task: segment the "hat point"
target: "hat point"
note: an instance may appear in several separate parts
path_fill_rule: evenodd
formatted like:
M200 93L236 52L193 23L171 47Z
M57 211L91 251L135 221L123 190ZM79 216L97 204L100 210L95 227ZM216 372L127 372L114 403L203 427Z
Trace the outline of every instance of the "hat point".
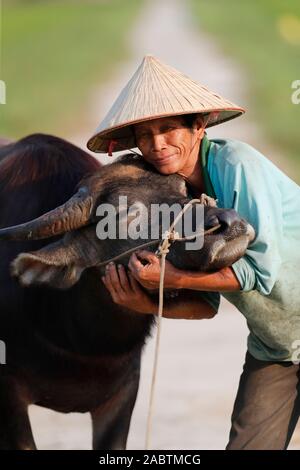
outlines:
M144 58L142 62L143 63L148 63L154 61L156 61L157 60L155 56L152 54L146 54L144 57Z

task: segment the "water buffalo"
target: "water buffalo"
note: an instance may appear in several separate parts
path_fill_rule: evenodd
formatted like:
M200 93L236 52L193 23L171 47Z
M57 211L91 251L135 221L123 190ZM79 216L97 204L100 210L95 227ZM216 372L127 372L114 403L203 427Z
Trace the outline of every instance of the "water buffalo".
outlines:
M129 205L141 200L147 207L152 203L178 202L182 205L188 200L186 183L177 175L163 176L156 172L138 156L126 155L109 165L102 166L91 156L64 140L48 135L34 134L8 146L8 153L0 164L0 339L5 341L7 349L7 364L0 366L0 449L34 449L35 445L27 412L28 404L35 404L62 412L91 412L94 449L124 449L139 384L141 352L155 322L152 315L138 315L113 303L108 292L100 280L102 269L97 264L140 244L142 240L99 240L96 235L97 205L105 202L117 205L119 195L127 196ZM253 235L249 225L232 210L205 207L205 223L206 227L219 223L221 229L205 237L203 250L187 252L181 242L174 243L168 257L173 264L182 269L210 270L229 265L243 255ZM184 296L187 291L181 290L178 296ZM121 260L126 266L129 256Z
M0 137L0 163L4 158L5 156L9 154L9 149L8 145L11 144L13 144L13 141L7 138Z

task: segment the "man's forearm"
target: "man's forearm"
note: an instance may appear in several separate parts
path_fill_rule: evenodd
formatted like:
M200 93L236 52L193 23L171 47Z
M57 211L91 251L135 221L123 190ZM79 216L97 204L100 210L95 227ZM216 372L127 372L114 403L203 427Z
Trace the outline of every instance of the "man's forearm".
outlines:
M189 271L184 271L178 274L178 287L186 289L209 291L239 291L241 287L237 278L232 268L228 267L220 270L216 272L210 273L197 272Z
M185 300L181 299L172 301L165 304L163 310L163 318L182 319L189 319L193 320L210 319L217 313L212 306L202 299L192 299L194 298ZM150 313L156 315L157 315L158 311L158 303L155 303L154 308Z

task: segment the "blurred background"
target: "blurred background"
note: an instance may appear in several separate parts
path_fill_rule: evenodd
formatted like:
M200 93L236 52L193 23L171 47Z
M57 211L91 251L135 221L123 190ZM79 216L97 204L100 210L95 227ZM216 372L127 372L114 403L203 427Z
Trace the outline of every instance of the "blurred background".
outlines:
M207 131L209 137L235 138L247 142L259 150L296 181L300 182L300 91L300 35L300 0L208 0L95 0L75 1L2 0L1 17L0 79L6 83L6 104L0 104L0 135L15 139L33 132L51 133L68 139L84 148L87 141L139 64L145 54L151 53L227 98L246 108L246 115ZM247 327L242 315L223 301L218 317L208 322L164 320L154 423L153 447L159 449L221 449L225 447L230 427L230 416L246 349ZM40 448L91 448L89 416L75 415L65 416L32 406L31 413L35 437ZM144 358L141 386L131 425L128 448L143 448L153 355L153 342L149 341ZM300 435L297 431L290 448L300 448ZM106 163L110 158L100 155L100 160Z

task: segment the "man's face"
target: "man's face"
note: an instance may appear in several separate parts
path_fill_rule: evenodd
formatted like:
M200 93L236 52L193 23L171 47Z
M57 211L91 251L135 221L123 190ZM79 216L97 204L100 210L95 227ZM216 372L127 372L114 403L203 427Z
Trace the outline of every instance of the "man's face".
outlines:
M136 139L136 143L146 161L153 165L161 174L171 174L180 172L187 164L192 151L194 150L198 142L201 129L196 123L193 129L187 128L182 117L177 116L161 118L134 125L134 130Z

